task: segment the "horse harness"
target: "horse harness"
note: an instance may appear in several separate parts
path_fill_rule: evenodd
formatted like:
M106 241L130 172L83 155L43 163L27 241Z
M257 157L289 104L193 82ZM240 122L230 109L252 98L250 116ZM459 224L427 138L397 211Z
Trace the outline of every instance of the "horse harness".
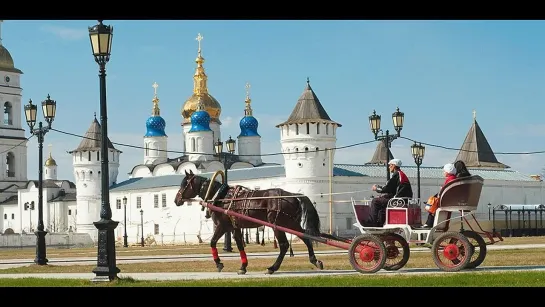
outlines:
M248 215L250 210L260 209L258 208L252 208L251 201L257 191L258 190L252 190L240 185L236 185L234 188L230 187L226 184L222 184L210 200L215 207L225 208L224 203L229 199L229 204L226 209L226 211L232 210L236 212L239 212L244 215ZM211 182L208 178L201 186L199 193L202 197L206 197L206 193ZM297 221L297 218L285 212L278 206L275 211L277 212L274 224L276 224L276 220L281 213ZM227 215L232 223L233 228L238 228L234 216ZM207 208L207 212L205 216L207 218L211 218L211 210ZM206 207L202 207L203 212ZM205 198L204 201L208 201Z

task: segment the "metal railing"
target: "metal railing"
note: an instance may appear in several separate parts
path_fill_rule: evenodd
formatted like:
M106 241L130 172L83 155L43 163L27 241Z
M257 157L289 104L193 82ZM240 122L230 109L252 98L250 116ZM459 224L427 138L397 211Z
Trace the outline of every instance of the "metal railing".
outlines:
M502 236L507 237L538 236L545 236L545 224L543 220L545 213L545 205L541 204L523 205L503 204L492 207L492 224L493 232L495 232L498 224L503 224L499 231ZM499 214L504 216L495 216Z

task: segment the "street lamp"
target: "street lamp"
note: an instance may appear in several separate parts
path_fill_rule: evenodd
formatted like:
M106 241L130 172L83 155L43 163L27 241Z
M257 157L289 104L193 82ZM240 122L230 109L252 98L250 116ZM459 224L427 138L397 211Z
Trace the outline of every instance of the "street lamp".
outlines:
M412 156L413 156L415 163L417 166L417 189L418 201L420 201L421 195L420 190L421 192L420 175L420 165L422 164L425 153L425 146L421 145L421 143L416 144L418 143L415 142L411 147Z
M118 222L111 220L112 212L110 207L109 194L109 173L107 116L106 93L106 77L105 68L110 58L112 44L113 28L102 23L102 20L98 20L99 24L89 27L89 33L93 56L99 67L100 93L101 145L101 201L100 220L93 223L98 230L98 243L97 266L93 271L96 275L95 280L99 280L110 281L117 278L117 274L121 271L116 266L115 240L114 231L118 224Z
M224 175L225 173L225 184L228 185L228 170L232 165L235 162L227 158L230 156L223 152L223 141L222 143L219 138L215 144L214 143L215 152L223 162L225 170ZM224 246L223 250L227 252L232 252L233 250L231 244L231 232L227 232L224 237ZM229 136L229 139L225 142L226 144L228 153L231 155L235 152L235 147L236 141Z
M42 109L47 126L44 128L41 120L38 124L38 128L34 129L37 119L37 105L32 104L32 100L24 107L25 113L26 121L30 129L30 134L37 136L38 140L39 155L38 162L38 221L37 230L35 233L37 238L36 243L36 257L34 262L39 265L46 265L48 261L46 257L46 248L45 237L48 232L44 230L43 215L43 145L45 134L51 129L51 125L54 120L56 112L56 101L50 99L49 93L47 99L42 102Z
M144 230L143 223L143 209L140 210L141 218L141 247L144 247L144 238L143 234Z
M127 222L127 217L126 219L127 210L126 212L127 206L127 197L125 196L123 197L124 211L124 243L123 247L128 247L127 232L127 226L126 228Z
M385 131L385 135L378 135L379 132L382 132L381 127L381 116L376 114L375 109L372 114L369 118L370 126L371 130L375 137L375 140L383 141L386 149L386 168L387 180L391 179L390 178L390 174L388 166L388 160L390 156L390 152L391 142L399 137L400 137L404 122L404 113L399 111L399 106L396 110L392 115L393 124L397 134L393 135L390 135L388 130Z

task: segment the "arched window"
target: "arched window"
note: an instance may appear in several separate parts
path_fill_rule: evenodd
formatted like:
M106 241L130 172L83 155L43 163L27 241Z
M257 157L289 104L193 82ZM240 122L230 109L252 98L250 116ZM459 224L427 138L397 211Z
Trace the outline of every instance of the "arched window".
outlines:
M196 148L196 141L194 137L192 138L191 139L191 152L194 153L195 153L197 149Z
M7 177L15 177L15 155L11 152L9 152L6 156L6 169Z
M4 105L4 124L7 125L13 125L13 119L12 108L12 104L9 102L5 102Z

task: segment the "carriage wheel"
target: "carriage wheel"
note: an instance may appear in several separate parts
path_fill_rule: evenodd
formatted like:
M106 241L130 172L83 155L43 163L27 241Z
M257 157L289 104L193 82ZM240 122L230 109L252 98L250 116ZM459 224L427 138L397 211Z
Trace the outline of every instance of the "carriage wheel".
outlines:
M459 271L465 268L471 259L473 252L473 246L465 236L458 232L445 232L437 237L434 241L432 247L432 254L435 264L444 271L451 272Z
M473 231L466 230L461 233L467 237L469 241L474 247L474 252L471 257L470 262L466 266L466 268L470 269L478 267L485 259L487 252L487 247L485 242L481 235Z
M398 270L405 266L409 259L410 255L410 250L408 242L400 235L395 233L391 233L380 236L383 240L385 246L386 252L386 262L383 268L386 270L391 271Z
M374 273L380 270L384 265L386 261L386 249L382 240L377 236L369 234L364 234L354 238L349 249L349 259L350 263L355 270L361 273Z

